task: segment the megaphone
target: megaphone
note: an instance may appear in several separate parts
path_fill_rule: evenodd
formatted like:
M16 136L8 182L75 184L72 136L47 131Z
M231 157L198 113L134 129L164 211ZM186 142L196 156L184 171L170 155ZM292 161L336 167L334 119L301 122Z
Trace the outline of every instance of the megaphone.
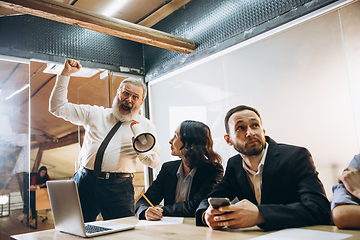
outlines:
M146 152L150 150L154 147L155 143L155 138L153 135L153 134L145 132L144 130L139 123L140 122L134 121L130 124L130 127L133 133L135 138L133 142L133 146L136 151L142 153Z

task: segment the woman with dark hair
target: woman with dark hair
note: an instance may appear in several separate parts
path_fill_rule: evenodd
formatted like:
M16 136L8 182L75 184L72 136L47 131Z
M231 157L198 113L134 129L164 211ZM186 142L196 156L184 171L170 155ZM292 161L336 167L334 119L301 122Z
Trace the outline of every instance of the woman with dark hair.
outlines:
M149 188L145 194L152 204L158 205L164 198L164 206L151 207L150 205L142 196L137 203L135 211L139 219L154 220L159 220L164 216L194 217L196 209L199 204L223 177L223 169L220 155L213 151L213 143L210 128L202 122L188 120L181 123L175 131L174 137L169 141L171 148L171 155L180 157L182 159L164 163L157 177Z
M47 172L47 168L44 166L42 166L36 174L32 177L31 184L30 188L32 189L39 188L46 188L46 181L51 180Z
M29 221L30 226L34 227L35 222L36 224L36 219L37 215L35 205L35 189L44 188L46 188L46 181L51 180L47 172L47 168L44 166L42 166L35 175L34 174L31 180L30 187L31 192L30 195L30 205L32 218Z

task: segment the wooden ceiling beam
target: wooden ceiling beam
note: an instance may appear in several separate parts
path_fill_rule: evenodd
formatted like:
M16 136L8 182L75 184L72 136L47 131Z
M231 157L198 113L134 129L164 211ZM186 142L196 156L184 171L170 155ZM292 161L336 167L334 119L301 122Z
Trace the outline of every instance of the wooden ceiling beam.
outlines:
M40 143L31 144L31 149L40 148L43 150L43 151L66 146L79 142L78 131L75 132L71 133L61 138L54 142L50 142ZM82 134L86 133L85 132L83 129L79 132Z
M0 6L9 9L19 12L36 16L76 26L103 33L125 39L153 46L183 53L189 53L196 49L194 41L146 27L118 19L109 17L79 8L74 6L51 0L0 0Z
M40 147L38 150L38 151L33 167L31 171L33 173L39 172L38 171L38 170L40 166L40 164L42 160L43 153L43 149Z

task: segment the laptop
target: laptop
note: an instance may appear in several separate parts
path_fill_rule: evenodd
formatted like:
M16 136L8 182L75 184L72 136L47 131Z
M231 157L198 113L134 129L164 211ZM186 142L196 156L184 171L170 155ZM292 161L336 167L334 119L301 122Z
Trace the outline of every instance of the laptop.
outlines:
M76 184L73 180L52 180L46 182L48 190L50 203L52 211L55 229L65 233L83 237L91 237L127 230L134 229L135 226L132 225L115 223L110 221L97 221L84 223L78 192Z

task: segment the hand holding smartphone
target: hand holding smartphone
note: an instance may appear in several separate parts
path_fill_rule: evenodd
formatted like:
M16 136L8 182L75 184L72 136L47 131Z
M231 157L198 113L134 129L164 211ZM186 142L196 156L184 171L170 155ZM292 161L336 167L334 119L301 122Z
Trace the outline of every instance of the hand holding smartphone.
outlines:
M216 209L222 206L227 206L231 204L230 200L227 198L214 198L210 197L209 199L208 197L208 201L211 206L215 209Z

